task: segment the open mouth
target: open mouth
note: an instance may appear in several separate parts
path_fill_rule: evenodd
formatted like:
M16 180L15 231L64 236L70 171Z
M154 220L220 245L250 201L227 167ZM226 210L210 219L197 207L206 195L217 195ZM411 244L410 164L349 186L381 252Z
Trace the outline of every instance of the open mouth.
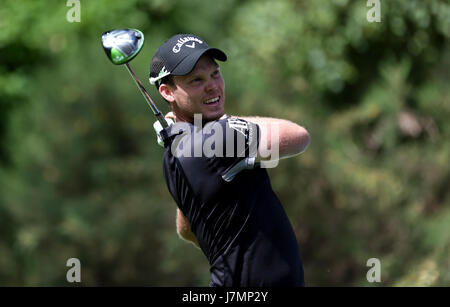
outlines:
M216 97L209 99L204 102L204 104L209 105L213 105L218 103L220 99L220 96Z

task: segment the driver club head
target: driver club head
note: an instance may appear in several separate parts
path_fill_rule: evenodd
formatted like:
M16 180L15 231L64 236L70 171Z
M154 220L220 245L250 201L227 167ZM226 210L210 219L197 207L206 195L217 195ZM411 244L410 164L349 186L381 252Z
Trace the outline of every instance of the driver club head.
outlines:
M113 64L119 65L124 64L130 61L139 53L142 48L144 41L144 36L142 32L138 30L134 29L118 29L105 32L102 35L102 43L104 50L106 54Z

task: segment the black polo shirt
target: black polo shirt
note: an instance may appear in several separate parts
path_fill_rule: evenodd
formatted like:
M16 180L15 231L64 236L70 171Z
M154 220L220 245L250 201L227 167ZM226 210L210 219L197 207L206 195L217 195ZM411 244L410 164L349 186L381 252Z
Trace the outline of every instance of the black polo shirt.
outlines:
M202 250L211 265L211 286L304 286L302 263L297 241L293 229L279 200L272 189L267 171L261 168L246 169L250 157L255 157L258 144L259 126L238 118L227 118L217 121L209 122L202 127L187 123L177 123L168 128L170 139L164 155L163 170L168 188L179 208L187 218Z

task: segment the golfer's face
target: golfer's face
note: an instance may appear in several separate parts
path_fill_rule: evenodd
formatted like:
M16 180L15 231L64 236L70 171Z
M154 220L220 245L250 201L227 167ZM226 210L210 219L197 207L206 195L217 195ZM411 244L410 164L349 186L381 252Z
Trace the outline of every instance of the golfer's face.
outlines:
M174 76L175 86L173 92L175 99L174 110L178 117L192 122L195 114L202 114L202 119L207 121L219 119L224 114L225 96L225 85L218 65L211 57L204 55L199 60L193 70L187 76Z

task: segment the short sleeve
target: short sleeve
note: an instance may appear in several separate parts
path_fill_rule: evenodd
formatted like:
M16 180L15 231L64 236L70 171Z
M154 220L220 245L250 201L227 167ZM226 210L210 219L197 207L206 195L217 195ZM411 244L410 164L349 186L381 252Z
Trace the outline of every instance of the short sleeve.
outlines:
M256 157L259 141L259 128L257 124L238 118L232 117L228 117L224 119L206 124L203 130L203 149L205 156L211 156L231 158L231 160L243 160L241 158Z

